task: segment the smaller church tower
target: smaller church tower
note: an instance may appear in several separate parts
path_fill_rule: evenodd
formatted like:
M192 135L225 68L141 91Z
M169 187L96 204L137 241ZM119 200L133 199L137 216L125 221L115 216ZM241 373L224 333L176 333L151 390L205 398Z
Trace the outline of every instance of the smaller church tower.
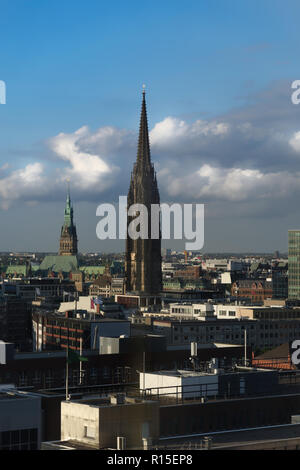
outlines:
M59 255L66 256L77 255L78 252L77 247L77 238L76 227L73 222L73 208L71 203L69 186L68 184L68 189L65 209L64 214L64 223L61 230L60 244Z

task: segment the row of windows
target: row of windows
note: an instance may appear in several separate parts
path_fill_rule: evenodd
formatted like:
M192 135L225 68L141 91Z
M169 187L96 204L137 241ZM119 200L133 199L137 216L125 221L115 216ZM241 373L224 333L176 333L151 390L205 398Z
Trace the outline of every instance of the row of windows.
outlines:
M236 312L234 311L227 311L229 312L222 310L220 310L219 313L220 316L226 316L228 312L228 316L232 316L232 317L236 316Z
M38 438L38 431L35 427L31 429L25 429L9 431L0 432L0 450L37 450Z
M59 333L63 335L67 335L71 338L78 338L82 336L82 332L80 331L69 331L71 330L65 331L64 330L60 331L54 330L53 328L47 327L46 328L46 332L48 335L59 334Z

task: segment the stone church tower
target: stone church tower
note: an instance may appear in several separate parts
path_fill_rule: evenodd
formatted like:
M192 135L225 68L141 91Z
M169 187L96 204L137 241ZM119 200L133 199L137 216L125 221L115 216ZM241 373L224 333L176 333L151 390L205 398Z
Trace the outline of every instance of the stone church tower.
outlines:
M142 105L139 134L137 157L131 176L131 180L128 195L127 204L128 208L132 205L137 203L145 205L148 210L148 230L149 238L145 239L139 238L135 240L128 235L128 227L130 223L137 216L127 217L127 234L125 266L126 274L126 288L127 292L132 292L150 294L159 294L162 289L161 254L161 238L160 221L158 225L158 237L155 239L151 239L151 204L160 204L160 200L156 176L153 165L151 161L147 117L145 95L145 91L143 91Z
M77 240L76 227L73 222L73 208L71 202L69 188L68 189L66 204L64 214L64 223L61 230L60 244L59 255L66 256L77 255Z

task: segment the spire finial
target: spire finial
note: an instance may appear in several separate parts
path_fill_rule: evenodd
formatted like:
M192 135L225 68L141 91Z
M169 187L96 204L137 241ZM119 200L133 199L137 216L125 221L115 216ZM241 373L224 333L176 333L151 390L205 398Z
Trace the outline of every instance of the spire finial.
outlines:
M70 197L70 178L68 177L66 178L67 186L67 196Z
M149 137L148 132L147 114L146 109L145 88L147 87L143 83L143 91L140 124L139 137L138 144L138 148L137 161L141 163L142 166L151 164L150 161L151 160L150 155Z

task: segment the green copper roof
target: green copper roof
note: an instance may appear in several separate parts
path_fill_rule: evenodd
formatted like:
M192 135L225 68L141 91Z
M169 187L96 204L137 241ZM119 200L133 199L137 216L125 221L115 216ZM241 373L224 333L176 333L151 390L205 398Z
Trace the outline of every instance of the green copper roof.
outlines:
M68 189L67 195L66 204L64 212L64 226L71 227L73 226L73 208L71 204L70 194L69 190L69 186Z
M74 271L78 269L78 261L76 255L67 256L49 255L44 258L38 270L46 271L50 270L57 273L62 272L69 273L70 271Z
M95 274L103 274L105 271L105 266L80 266L82 267L78 268L86 274L90 274L88 275Z
M166 288L166 287L173 288L181 288L182 284L183 283L179 280L164 280L163 283L163 287Z
M260 263L258 262L254 262L251 264L250 271L253 272L259 269Z
M189 280L184 282L184 288L190 290L194 289L201 290L205 289L207 287L207 283L202 280Z
M32 264L31 267L32 272L35 272L39 270L40 269L40 265L36 264Z
M26 276L26 265L9 265L6 270L6 274L17 274Z

